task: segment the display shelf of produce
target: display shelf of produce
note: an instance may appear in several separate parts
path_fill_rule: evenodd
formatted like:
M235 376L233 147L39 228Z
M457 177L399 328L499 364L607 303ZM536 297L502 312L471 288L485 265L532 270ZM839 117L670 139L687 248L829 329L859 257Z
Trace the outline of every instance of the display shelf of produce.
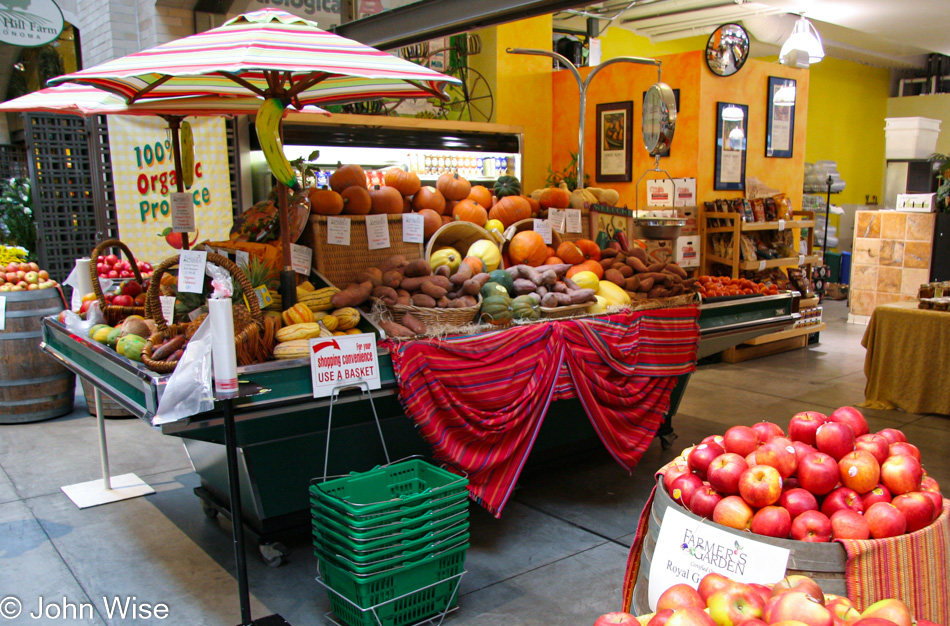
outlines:
M770 221L768 222L741 222L741 230L744 231L780 230L781 225L779 221ZM815 220L793 220L784 222L784 229L807 228L812 228L816 225ZM735 228L731 227L718 227L705 229L708 234L724 233L733 233ZM709 217L715 217L718 215L714 213ZM725 215L735 215L733 214L722 214Z
M697 353L697 360L722 351L761 335L791 328L800 317L797 312L799 296L798 292L785 292L777 295L763 296L750 296L701 304L699 321L701 337Z
M744 261L739 263L738 268L741 270L759 270L780 267L805 265L809 265L820 262L822 258L820 255L806 255L803 257L788 257L758 261ZM732 265L732 260L710 254L706 255L707 261ZM804 262L800 263L801 258Z
M498 176L480 176L478 177L464 177L471 183L490 183L494 184L498 177ZM422 182L436 182L441 175L445 173L452 173L447 171L439 174L421 174L417 173L417 175ZM506 175L507 174L499 174L499 176Z

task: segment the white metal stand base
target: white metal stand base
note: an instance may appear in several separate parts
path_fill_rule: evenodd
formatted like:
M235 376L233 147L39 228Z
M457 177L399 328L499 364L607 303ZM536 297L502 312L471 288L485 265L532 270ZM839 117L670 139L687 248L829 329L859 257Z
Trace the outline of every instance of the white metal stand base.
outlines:
M128 499L155 493L154 489L133 473L112 477L110 473L104 419L102 413L100 389L94 388L94 395L99 437L100 456L103 478L61 487L64 493L81 509Z

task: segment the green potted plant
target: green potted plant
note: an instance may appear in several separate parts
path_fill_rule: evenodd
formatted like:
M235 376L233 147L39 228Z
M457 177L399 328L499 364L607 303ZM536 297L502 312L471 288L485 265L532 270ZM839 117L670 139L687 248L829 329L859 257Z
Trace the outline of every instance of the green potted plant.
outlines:
M945 213L950 212L950 154L944 154L934 153L928 159L934 163L934 167L939 184L936 194L936 211Z

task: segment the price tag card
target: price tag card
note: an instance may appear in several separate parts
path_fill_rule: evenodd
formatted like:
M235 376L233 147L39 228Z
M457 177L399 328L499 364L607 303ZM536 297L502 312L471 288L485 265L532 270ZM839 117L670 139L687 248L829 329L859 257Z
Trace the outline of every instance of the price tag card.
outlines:
M344 217L327 217L327 243L333 245L337 245L350 246L350 235L351 219Z
M178 285L177 287L179 292L195 293L203 293L205 270L207 259L207 251L183 250L180 251Z
M236 264L240 267L249 267L250 263L250 256L249 252L242 250L235 250L235 260Z
M678 178L673 180L675 187L674 202L674 206L679 207L696 206L696 178Z
M367 233L368 249L373 250L389 248L391 246L388 225L388 215L384 214L375 214L373 215L366 215L365 220Z
M291 257L293 270L297 273L305 276L309 276L311 270L312 252L312 248L291 243Z
M424 243L424 217L416 213L405 213L402 215L403 237L402 235L403 242L410 243Z
M673 198L674 184L672 180L666 179L656 179L647 181L647 206L673 206Z
M215 250L215 253L225 258L230 260L230 254L229 250L221 249L220 248Z
M579 209L565 209L566 219L566 233L582 233L582 211Z
M195 225L194 202L191 193L170 193L172 228L173 233L182 233L195 232L196 228Z
M552 208L548 208L548 220L550 223L553 230L559 233L564 233L566 226L566 218L564 209Z
M266 285L262 285L255 288L255 293L258 299L259 305L262 309L268 306L273 302L273 298L269 290Z
M174 324L174 308L176 300L175 296L159 296L162 315L168 324Z
M763 260L759 262L758 267L758 271L764 271L766 268L766 262L767 261Z
M5 330L5 307L6 299L4 296L0 296L0 331Z
M330 338L313 338L309 340L313 394L315 398L330 396L335 389L362 382L367 383L370 390L379 389L381 385L375 334L371 333L354 335L336 336Z
M778 222L778 231L780 231L780 232L785 230L785 220L783 219L779 219Z
M683 583L695 588L707 573L716 572L739 582L774 583L784 578L790 553L789 549L776 547L753 539L751 532L738 535L722 530L702 521L695 520L678 511L678 507L669 507L665 511L656 543L652 563L658 567L652 567L649 575L648 600L650 608L654 611L660 595L674 584Z
M805 255L799 255L798 265L802 267L805 263Z
M552 243L552 233L551 224L548 220L534 219L533 222L533 230L542 236L543 242L549 245Z

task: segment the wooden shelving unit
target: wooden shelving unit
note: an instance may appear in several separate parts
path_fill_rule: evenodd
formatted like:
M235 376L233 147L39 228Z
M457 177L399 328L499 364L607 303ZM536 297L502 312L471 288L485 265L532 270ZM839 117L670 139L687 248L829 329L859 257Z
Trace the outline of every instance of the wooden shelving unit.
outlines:
M814 212L806 211L796 211L792 213L793 220L762 222L743 222L741 214L733 213L706 212L704 207L700 208L700 225L703 242L700 270L700 274L710 274L712 263L719 263L730 267L733 279L738 277L740 271L758 271L778 267L808 266L809 270L812 265L821 262L821 256L814 253L814 235L815 219ZM807 254L802 256L752 261L742 261L740 242L742 233L769 230L779 231L786 229L807 230L805 237L807 244ZM732 234L732 258L727 258L711 254L712 247L710 237L714 234ZM724 220L731 220L731 226L708 226L711 219Z

